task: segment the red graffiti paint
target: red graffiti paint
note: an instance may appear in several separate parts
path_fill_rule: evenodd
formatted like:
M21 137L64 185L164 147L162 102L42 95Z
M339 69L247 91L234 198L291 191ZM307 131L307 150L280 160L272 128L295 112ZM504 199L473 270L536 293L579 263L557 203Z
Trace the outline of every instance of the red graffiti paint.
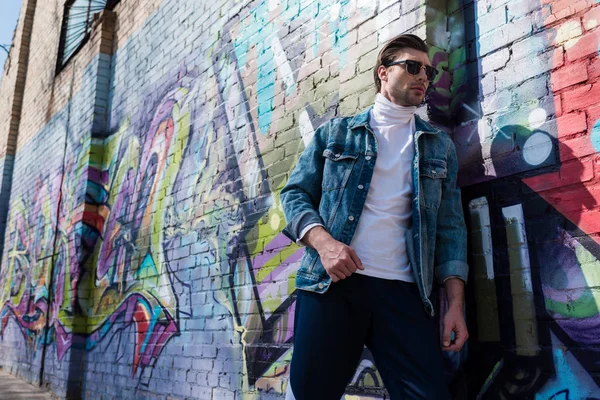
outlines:
M579 6L584 9L567 18L560 20L561 16L577 10L570 0L560 1L545 1L548 12L545 21L557 50L553 59L554 64L551 74L551 85L554 99L561 166L558 172L524 179L523 181L584 232L600 244L600 238L593 235L600 231L600 192L599 188L600 159L592 143L592 129L600 117L600 59L598 55L600 40L600 29L595 27L600 24L600 7L589 8L591 2L582 2ZM581 36L575 36L579 28L582 32Z
M132 373L132 377L134 377L137 371L142 353L142 348L145 342L146 337L149 329L149 317L143 304L138 303L135 310L133 319L135 323L136 331L136 340L133 364Z

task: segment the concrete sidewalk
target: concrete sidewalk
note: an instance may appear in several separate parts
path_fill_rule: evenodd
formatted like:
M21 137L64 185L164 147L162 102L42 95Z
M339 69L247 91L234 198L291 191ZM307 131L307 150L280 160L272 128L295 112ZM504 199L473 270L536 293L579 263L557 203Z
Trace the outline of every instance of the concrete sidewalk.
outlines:
M52 398L49 392L41 390L39 387L32 385L13 376L1 370L0 371L0 399L5 400L48 400Z

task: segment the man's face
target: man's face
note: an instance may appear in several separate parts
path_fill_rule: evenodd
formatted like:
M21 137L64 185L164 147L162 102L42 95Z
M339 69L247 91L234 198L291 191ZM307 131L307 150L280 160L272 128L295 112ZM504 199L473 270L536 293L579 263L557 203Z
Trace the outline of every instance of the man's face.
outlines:
M403 106L417 106L423 102L429 83L424 68L421 69L418 75L412 75L407 72L406 64L401 64L388 67L380 66L378 70L379 77L381 81L381 93L389 100L395 104ZM421 62L424 65L431 65L427 53L411 48L404 48L396 54L394 61L405 60L413 60Z

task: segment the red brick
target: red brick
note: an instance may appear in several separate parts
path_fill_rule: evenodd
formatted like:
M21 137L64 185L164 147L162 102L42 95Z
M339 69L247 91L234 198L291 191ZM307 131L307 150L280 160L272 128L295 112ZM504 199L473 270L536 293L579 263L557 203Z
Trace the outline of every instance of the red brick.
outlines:
M546 2L551 4L551 13L554 18L551 20L559 20L573 15L585 9L590 7L592 3L590 0L560 0L556 1L550 1Z
M600 176L600 153L594 160L595 172L596 176Z
M598 48L600 40L600 29L598 29L573 40L574 45L566 49L566 55L568 60L572 61L586 56L598 54Z
M559 117L563 115L562 100L562 98L560 94L559 95L555 95L554 97L555 113L557 117Z
M561 162L565 162L570 160L575 159L581 158L589 155L597 153L592 144L589 135L586 135L573 139L559 142L559 147Z
M577 161L564 164L561 168L559 172L561 181L562 181L564 186L573 184L581 182L588 182L594 178L594 164L592 160L588 160L583 162Z
M537 192L563 187L565 186L589 181L594 178L594 167L592 159L581 163L578 159L571 162L563 164L558 172L546 174L530 178L525 178L523 181L533 190Z
M544 192L542 192L542 196L547 199L553 199L551 203L561 206L559 211L568 213L572 215L572 210L587 210L597 209L600 204L600 190L593 190L597 188L598 182L597 178L598 174L594 174L591 180L576 182L574 184L558 188ZM593 164L593 160L589 161Z
M551 86L553 91L555 92L578 83L584 82L588 79L587 66L585 62L580 62L578 63L572 63L560 68L552 73L551 78Z
M572 135L576 133L583 132L587 130L587 124L586 117L585 113L581 112L575 112L566 114L556 119L559 140L564 137Z
M582 20L584 29L586 30L590 30L598 26L600 26L600 6L596 6L590 10L585 13Z
M563 46L560 46L554 50L552 56L552 62L553 68L557 68L561 67L564 63L564 50Z
M588 235L600 232L600 210L596 209L597 210L592 210L587 212L581 216L581 220L578 225L581 230ZM596 198L595 201L600 200Z
M551 10L552 14L557 14L562 11L566 9L571 5L573 0L558 0L556 1L547 1L547 3L551 4Z
M577 220L572 222L577 222L581 216L583 211L589 212L596 204L597 200L587 187L582 183L574 185L570 185L569 187L561 187L551 190L546 191L541 193L543 197L559 211L567 216L571 216Z
M561 94L562 98L563 110L565 112L587 108L591 106L595 106L600 98L600 82L582 86L569 91L564 92Z
M589 129L591 130L596 123L600 118L600 104L591 107L585 110L587 115Z
M600 77L600 57L594 57L590 62L588 66L588 79L593 82L597 81Z
M575 1L572 7L574 11L574 13L578 13L582 11L590 8L595 4L596 0L578 0L580 1Z

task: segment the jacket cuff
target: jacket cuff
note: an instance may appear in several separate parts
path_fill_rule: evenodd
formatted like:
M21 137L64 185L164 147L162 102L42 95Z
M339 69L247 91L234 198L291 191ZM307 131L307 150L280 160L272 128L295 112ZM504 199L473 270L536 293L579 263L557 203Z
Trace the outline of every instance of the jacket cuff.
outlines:
M316 211L312 210L306 210L296 215L292 219L283 230L284 235L293 241L297 242L302 239L304 229L311 225L320 225L325 226L321 218Z
M323 225L319 223L312 223L303 228L299 235L298 239L296 240L296 244L297 244L303 247L306 247L306 245L302 240L307 232L313 228L319 226L323 227Z
M468 274L468 264L462 261L456 260L452 260L445 263L438 265L435 269L436 273L436 277L439 283L444 283L448 279L454 277L459 278L467 284Z

